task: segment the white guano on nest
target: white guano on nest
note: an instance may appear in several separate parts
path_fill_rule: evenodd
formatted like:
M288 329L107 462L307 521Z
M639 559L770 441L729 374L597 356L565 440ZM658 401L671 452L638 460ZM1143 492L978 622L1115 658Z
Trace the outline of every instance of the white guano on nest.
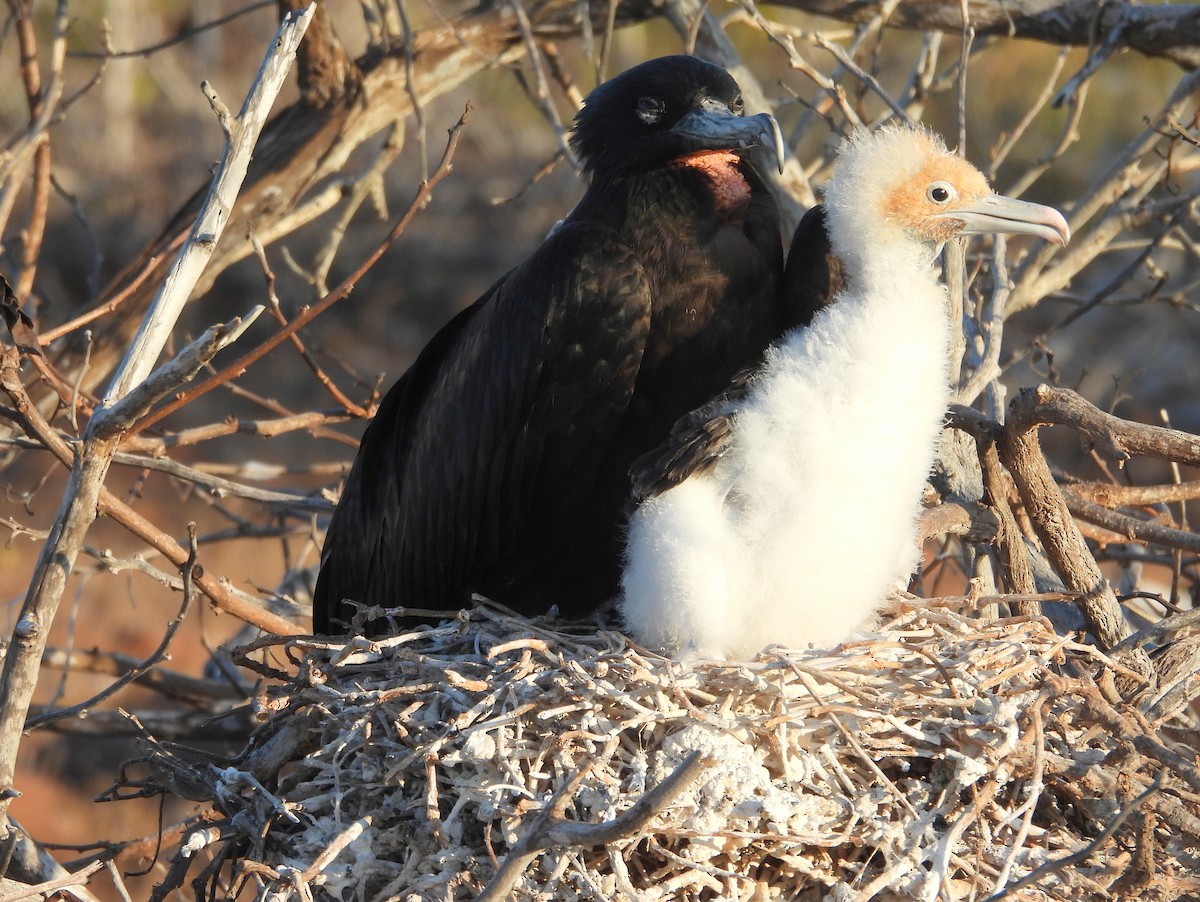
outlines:
M217 786L213 798L238 828L230 839L261 882L260 898L443 900L502 898L496 886L480 897L510 854L511 899L571 900L979 899L1086 845L1165 770L1160 762L1132 751L1130 728L1162 743L1164 732L1105 702L1092 677L1110 664L1094 649L1055 634L1044 620L1014 618L985 622L946 610L906 610L871 638L828 651L767 652L751 663L678 663L635 648L616 631L521 620L482 606L455 623L379 641L268 640L297 665L290 679L265 692L261 726L237 765L261 783ZM1041 877L1022 899L1117 895L1155 877L1184 886L1200 868L1195 831L1162 828L1150 846L1154 874L1145 875L1145 844L1136 837L1138 817L1126 822L1100 854ZM1179 824L1200 823L1196 794L1163 792L1141 809ZM651 788L673 779L663 795L622 818ZM671 778L689 762L697 770Z

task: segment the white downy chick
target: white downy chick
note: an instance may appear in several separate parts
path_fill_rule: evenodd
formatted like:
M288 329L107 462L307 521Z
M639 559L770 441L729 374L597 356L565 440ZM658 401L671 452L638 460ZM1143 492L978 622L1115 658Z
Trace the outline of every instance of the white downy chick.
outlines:
M979 171L946 149L940 138L921 127L887 126L874 133L859 131L841 144L834 174L825 189L826 225L832 246L845 268L848 284L808 327L795 329L769 350L732 417L730 436L715 465L642 502L630 521L620 610L627 628L641 643L687 658L720 659L749 657L769 645L831 647L866 623L898 582L911 574L919 560L916 529L920 498L934 458L949 398L948 353L951 335L946 293L934 266L943 244L953 236L999 232L1032 234L1065 246L1070 228L1057 210L995 194Z

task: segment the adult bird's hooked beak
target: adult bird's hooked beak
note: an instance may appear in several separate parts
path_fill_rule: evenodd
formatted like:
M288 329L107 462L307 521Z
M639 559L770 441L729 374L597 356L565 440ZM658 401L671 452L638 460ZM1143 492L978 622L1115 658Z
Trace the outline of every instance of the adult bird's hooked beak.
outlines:
M759 146L768 147L773 153L779 172L783 172L784 148L781 130L775 118L766 112L747 117L736 115L726 105L714 100L705 100L700 109L694 110L683 117L670 130L672 134L687 138L696 143L696 150L711 150L742 149Z
M1034 235L1063 246L1067 245L1071 237L1068 223L1059 211L1051 207L1012 198L998 194L991 194L954 209L935 214L935 218L957 220L964 224L959 228L959 234L989 234L998 233Z

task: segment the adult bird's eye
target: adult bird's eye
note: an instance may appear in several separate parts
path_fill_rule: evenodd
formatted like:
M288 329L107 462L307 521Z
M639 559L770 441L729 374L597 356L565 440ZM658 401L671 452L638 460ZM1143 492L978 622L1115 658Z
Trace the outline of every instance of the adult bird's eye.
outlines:
M948 203L955 198L956 192L953 186L944 181L937 181L928 186L926 194L929 200L939 205Z
M665 108L662 101L653 97L643 97L638 100L637 109L637 116L645 123L650 125L655 124L662 118Z

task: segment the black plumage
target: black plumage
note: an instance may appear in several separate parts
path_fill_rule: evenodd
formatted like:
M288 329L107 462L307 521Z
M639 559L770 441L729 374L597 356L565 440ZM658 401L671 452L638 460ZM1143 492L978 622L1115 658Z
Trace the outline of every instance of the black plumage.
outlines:
M714 397L796 319L782 299L783 257L776 204L744 150L764 143L781 153L778 127L770 116L743 117L738 86L724 70L694 58L677 56L647 62L605 83L588 96L571 140L590 181L576 209L534 253L440 331L386 396L364 438L328 531L314 601L314 627L319 633L344 632L354 610L344 599L370 605L454 611L479 593L529 614L557 605L565 616L583 615L617 592L630 463L665 440L677 418ZM391 625L379 620L365 624L368 633L384 632Z
M847 283L844 265L834 253L827 230L825 209L821 204L807 211L796 228L789 248L783 281L783 296L795 326L807 326L819 310L828 305Z
M750 381L758 370L757 361L735 375L718 395L678 419L663 443L635 459L631 465L631 493L626 505L626 514L630 516L640 503L678 485L691 476L710 471L723 453L733 433L732 418L745 399ZM833 251L825 225L824 206L818 205L807 211L795 230L788 254L784 273L781 300L789 328L807 326L819 310L831 302L847 283L844 267Z

